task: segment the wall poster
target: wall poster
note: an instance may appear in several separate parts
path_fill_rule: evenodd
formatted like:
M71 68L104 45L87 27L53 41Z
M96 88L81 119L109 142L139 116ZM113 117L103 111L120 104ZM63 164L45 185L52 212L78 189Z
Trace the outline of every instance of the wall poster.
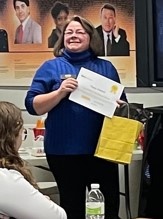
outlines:
M106 1L98 0L66 0L62 1L48 0L25 0L21 1L7 0L0 0L0 86L29 86L37 68L46 60L53 58L53 46L50 45L52 35L55 34L56 24L60 25L64 19L68 19L75 14L80 15L91 21L94 25L96 27L100 30L99 26L107 21L107 13L103 18L102 22L101 8L103 5L109 3L115 8L116 17L114 21L116 24L117 30L121 36L118 42L122 41L126 37L129 49L128 54L124 53L118 54L116 52L112 55L105 55L100 58L109 59L117 69L122 83L126 87L136 87L136 67L135 22L135 11L134 0L110 0ZM65 12L60 14L59 7L53 10L55 18L52 17L51 11L55 4L58 4L58 2L66 6ZM30 18L24 23L23 37L22 35L21 22L27 14L30 14ZM26 28L27 24L29 26L27 31ZM112 36L112 42L114 37Z

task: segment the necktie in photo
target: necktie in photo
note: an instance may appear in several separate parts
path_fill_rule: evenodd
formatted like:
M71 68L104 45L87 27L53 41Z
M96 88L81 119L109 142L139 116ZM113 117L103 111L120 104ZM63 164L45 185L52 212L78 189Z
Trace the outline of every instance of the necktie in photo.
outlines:
M109 56L111 52L111 46L110 35L108 33L108 38L106 48L107 46L106 50L107 52L107 56Z
M19 26L18 35L18 43L22 43L23 35L23 25L21 25Z

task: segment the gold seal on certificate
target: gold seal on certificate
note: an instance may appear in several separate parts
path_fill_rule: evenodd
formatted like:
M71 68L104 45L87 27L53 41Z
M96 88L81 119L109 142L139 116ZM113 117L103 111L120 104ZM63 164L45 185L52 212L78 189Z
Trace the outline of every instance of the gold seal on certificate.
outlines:
M69 98L70 100L82 105L97 112L109 117L112 117L117 106L117 102L115 101L119 100L122 94L124 87L123 85L105 77L82 67L77 78L78 82L78 88L70 94Z

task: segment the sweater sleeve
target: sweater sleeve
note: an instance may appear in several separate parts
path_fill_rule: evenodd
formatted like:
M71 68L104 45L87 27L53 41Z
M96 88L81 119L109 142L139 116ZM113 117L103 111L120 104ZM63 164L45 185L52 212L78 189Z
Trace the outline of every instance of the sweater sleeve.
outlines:
M48 62L46 61L36 72L36 74L35 74L30 87L28 91L27 92L25 99L25 106L28 112L33 115L37 115L36 111L34 109L33 105L33 101L34 97L40 94L43 94L51 92L53 90L57 89L59 85L58 86L58 81L57 74L55 70L54 66L52 66L52 62Z
M37 190L28 182L25 179L21 174L16 171L12 170L8 171L6 175L6 173L1 176L0 189L0 213L19 219L40 219L38 218L45 219L67 219L66 213L65 213L64 209L60 207L60 206L48 199L41 193Z

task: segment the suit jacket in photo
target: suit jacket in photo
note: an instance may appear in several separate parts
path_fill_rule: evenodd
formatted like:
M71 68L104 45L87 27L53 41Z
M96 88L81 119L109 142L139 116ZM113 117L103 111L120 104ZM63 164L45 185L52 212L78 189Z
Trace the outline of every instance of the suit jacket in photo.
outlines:
M115 38L113 34L112 35L112 42L110 56L129 56L130 54L129 50L130 50L129 42L127 40L127 36L125 30L124 30L120 28L119 31L119 35L121 36L118 42L115 41ZM101 25L96 28L96 29L98 32L101 39L103 43L102 47L103 51L103 56L105 56L104 39L102 28L102 26Z
M7 34L6 30L2 29L0 29L0 52L8 52L9 51L8 40L8 32Z
M24 29L23 34L22 44L37 44L42 43L42 33L41 26L33 20L30 18L29 18L26 24ZM18 39L19 27L16 29L15 38L15 42L13 43L18 44L20 43Z
M53 29L50 36L48 38L48 48L53 48L55 44L59 38L60 34L61 36L61 31L58 29Z

